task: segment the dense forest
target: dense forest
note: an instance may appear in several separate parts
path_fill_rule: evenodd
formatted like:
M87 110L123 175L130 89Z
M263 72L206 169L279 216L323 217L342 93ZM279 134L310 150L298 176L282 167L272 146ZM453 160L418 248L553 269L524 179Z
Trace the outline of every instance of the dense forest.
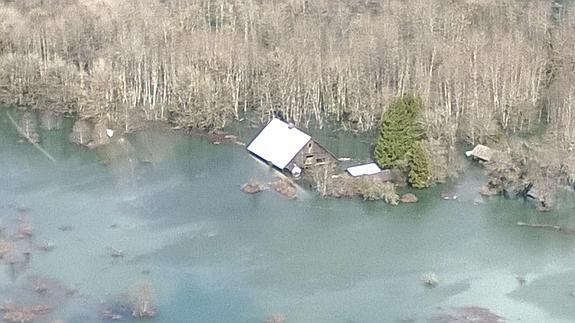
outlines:
M567 7L550 0L410 0L126 0L4 0L0 6L0 102L74 113L83 118L114 122L127 130L134 129L145 120L165 120L179 127L218 129L231 121L246 118L262 122L277 114L300 125L320 127L330 122L351 131L369 131L376 128L389 103L405 93L418 93L425 107L422 122L425 132L425 148L432 162L433 179L443 179L457 169L456 143L493 143L523 155L509 157L511 161L535 158L537 165L532 173L558 172L575 179L575 110L575 16Z

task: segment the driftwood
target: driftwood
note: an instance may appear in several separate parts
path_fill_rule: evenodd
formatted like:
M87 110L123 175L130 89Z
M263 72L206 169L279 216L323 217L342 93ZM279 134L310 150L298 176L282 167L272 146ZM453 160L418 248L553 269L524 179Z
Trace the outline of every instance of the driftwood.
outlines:
M575 234L575 229L562 227L558 225L542 224L532 224L521 222L517 222L517 225L520 226L535 228L549 229L552 230L563 233L570 234Z

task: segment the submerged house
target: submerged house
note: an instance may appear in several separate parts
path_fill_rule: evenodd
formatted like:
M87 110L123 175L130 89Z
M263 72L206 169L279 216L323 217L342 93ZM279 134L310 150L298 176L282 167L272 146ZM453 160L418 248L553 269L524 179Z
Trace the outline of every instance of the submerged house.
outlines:
M336 166L337 158L321 145L312 139L309 135L289 124L278 119L274 118L266 125L247 147L252 154L269 163L281 170L290 172L293 176L298 177L303 171L310 170L316 167L323 166Z

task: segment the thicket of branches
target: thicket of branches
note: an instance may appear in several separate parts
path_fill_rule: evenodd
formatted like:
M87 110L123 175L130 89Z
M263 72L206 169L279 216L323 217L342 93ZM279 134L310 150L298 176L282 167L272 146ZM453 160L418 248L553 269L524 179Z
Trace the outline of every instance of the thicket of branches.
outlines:
M125 0L19 0L0 3L0 102L38 106L42 108L75 112L83 117L115 120L129 129L142 120L166 120L183 127L220 128L231 120L249 116L263 121L279 111L287 119L306 125L336 122L347 130L368 131L377 125L385 108L393 98L406 92L418 93L424 100L427 138L436 178L445 174L455 160L454 142L461 140L470 143L485 142L506 135L543 131L555 146L566 151L575 146L575 16L548 0L409 0Z

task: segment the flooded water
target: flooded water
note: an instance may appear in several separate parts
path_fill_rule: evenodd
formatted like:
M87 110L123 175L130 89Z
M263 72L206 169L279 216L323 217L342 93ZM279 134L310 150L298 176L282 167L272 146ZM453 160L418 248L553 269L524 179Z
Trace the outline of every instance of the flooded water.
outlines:
M496 198L481 200L476 193L483 179L482 172L470 165L459 182L416 192L421 202L411 205L389 206L381 202L365 202L358 200L325 200L302 188L296 200L287 200L269 190L253 196L242 193L239 186L251 179L269 180L278 173L251 157L242 146L212 145L205 139L151 131L129 135L127 140L104 149L91 150L69 143L70 121L65 122L63 130L39 131L42 147L55 158L55 164L31 145L18 143L18 133L0 109L0 218L5 239L11 238L24 219L33 225L33 234L28 246L13 245L14 253L32 252L28 261L0 260L0 301L33 304L50 301L56 308L39 321L101 322L102 303L132 292L138 283L150 283L158 313L150 322L261 322L279 312L290 322L426 322L431 318L465 307L484 307L509 322L574 322L575 314L575 235L516 226L517 222L558 224L574 228L573 206L565 203L559 211L540 214L527 203ZM355 144L360 138L325 135L325 144L340 156L367 158L369 143ZM74 291L46 301L41 292L29 286L34 277L45 277ZM425 287L420 277L433 271L440 280L436 288ZM441 192L458 195L457 200L442 200ZM251 129L242 135L246 141L256 132ZM54 250L39 250L49 241Z

